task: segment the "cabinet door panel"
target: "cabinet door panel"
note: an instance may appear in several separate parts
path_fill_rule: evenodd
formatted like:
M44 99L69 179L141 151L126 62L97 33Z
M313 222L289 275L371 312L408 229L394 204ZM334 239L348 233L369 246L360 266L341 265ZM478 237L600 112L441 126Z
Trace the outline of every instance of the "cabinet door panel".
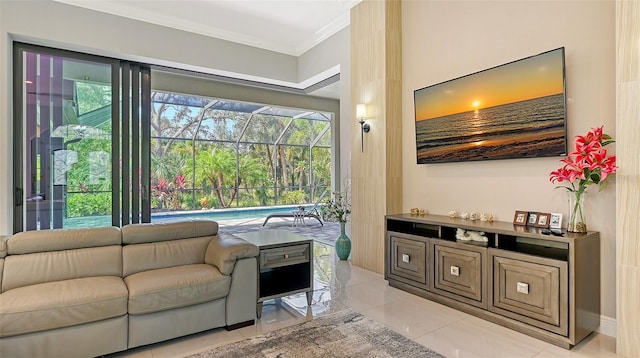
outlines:
M426 240L415 240L408 236L397 233L389 233L390 254L390 270L389 275L393 278L424 288L427 286L427 244Z
M486 248L470 246L465 244L444 242L435 242L432 246L430 254L433 254L434 273L433 282L431 289L439 294L476 306L486 308L486 290L485 286L486 274L485 262L486 258Z
M563 335L568 335L568 319L567 306L568 296L567 289L568 271L566 262L541 258L499 250L490 250L490 261L493 267L492 282L492 296L489 303L489 310Z

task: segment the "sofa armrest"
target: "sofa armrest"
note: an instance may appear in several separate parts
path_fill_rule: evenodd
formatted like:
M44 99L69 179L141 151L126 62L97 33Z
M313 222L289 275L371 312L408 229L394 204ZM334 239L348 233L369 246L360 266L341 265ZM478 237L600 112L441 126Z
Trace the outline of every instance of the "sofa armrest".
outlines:
M237 260L245 258L254 258L258 256L259 252L258 247L242 239L235 237L220 238L218 235L209 242L205 256L205 263L216 266L223 275L231 275L234 269L235 264Z
M228 295L226 299L226 324L228 327L242 323L255 320L257 313L258 287L258 260L254 257L249 258L244 258L237 261L231 277L231 283Z

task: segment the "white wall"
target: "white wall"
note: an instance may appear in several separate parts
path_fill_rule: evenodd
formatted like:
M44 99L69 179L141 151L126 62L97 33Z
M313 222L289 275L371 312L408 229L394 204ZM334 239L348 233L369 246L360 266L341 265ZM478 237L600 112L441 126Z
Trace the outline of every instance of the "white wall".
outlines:
M11 44L13 40L106 56L209 73L230 75L241 74L245 79L264 80L273 83L287 85L297 84L307 79L298 73L298 61L296 57L164 27L85 9L48 0L28 1L1 0L0 5L0 173L9 173L9 175L0 175L0 235L10 234L12 224L12 175L12 83ZM337 65L343 58L337 57L320 63L306 62L303 76L311 77L326 70L331 61L335 61L330 67Z
M560 167L559 157L425 165L416 165L413 91L417 89L559 47L565 47L568 102L568 129L570 147L576 134L585 134L592 127L604 125L606 133L615 134L615 3L611 1L403 1L403 133L404 179L403 208L406 213L413 207L425 208L432 214L445 214L450 210L494 213L497 220L511 222L515 210L565 213L565 219L568 211L565 190L554 190L555 185L548 181L549 172ZM615 183L611 182L605 190L590 189L587 206L589 230L601 231L601 314L615 318L615 239Z
M340 174L339 183L342 184L344 179L350 175L351 141L351 127L350 122L355 117L351 112L351 77L350 54L350 28L347 27L308 51L299 57L298 66L298 74L299 78L308 78L319 72L329 69L336 65L340 65L340 116L341 122L339 126L340 142Z

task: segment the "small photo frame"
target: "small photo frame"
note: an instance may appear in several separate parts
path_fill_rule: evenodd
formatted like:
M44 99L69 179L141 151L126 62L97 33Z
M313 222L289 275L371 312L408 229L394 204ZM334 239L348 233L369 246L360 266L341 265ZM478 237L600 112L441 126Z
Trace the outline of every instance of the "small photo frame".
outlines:
M534 226L541 228L548 228L550 223L551 215L550 213L538 213L537 222Z
M539 213L537 212L529 212L528 215L529 213L527 224L527 226L536 226L536 225L538 221L538 217Z
M551 213L550 215L549 224L549 228L554 229L561 229L562 227L562 216L564 216L560 213Z
M513 224L516 225L526 226L527 225L528 215L529 213L525 211L516 211L514 217Z

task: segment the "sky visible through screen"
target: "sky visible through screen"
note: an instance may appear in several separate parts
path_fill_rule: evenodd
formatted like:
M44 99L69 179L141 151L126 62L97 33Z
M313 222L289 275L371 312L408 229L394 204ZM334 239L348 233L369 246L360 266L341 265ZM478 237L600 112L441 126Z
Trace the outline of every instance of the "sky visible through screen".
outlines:
M563 89L563 48L490 69L415 91L416 121L420 121L489 107L562 93Z

